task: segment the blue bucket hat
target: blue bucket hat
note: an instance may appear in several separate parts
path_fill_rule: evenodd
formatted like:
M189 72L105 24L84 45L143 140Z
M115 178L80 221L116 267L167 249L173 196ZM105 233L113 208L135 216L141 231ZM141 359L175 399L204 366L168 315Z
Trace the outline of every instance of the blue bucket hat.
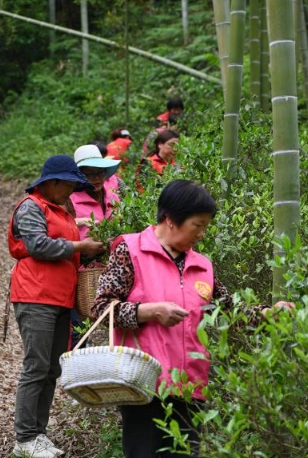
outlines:
M56 179L68 181L73 182L77 184L75 191L91 190L95 189L87 180L86 176L80 171L75 162L72 158L66 155L57 155L51 157L47 159L42 168L41 177L26 188L26 192L31 193L35 187L48 180Z
M107 171L105 177L107 179L111 177L115 173L119 166L122 160L116 160L108 158L103 158L98 147L92 144L87 144L89 145L84 145L77 148L74 154L74 159L78 167L91 167L103 168Z

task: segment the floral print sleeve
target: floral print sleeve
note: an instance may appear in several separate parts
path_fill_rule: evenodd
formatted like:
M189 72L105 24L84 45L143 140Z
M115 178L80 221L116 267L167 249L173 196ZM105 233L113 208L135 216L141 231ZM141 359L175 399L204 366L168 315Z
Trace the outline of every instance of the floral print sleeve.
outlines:
M135 303L126 301L134 282L134 270L128 249L126 244L122 239L118 244L111 254L107 265L99 279L99 286L96 293L96 297L92 309L93 314L97 316L101 315L110 304L112 300L117 299L121 301L115 308L114 315L115 327L137 329L139 326L137 320L137 311L140 303ZM103 324L108 325L108 317Z

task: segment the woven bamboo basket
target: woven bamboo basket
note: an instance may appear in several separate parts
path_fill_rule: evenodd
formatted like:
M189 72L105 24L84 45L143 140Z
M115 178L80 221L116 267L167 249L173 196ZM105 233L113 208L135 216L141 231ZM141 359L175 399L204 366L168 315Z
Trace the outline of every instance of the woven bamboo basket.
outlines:
M91 316L91 308L93 305L98 284L99 277L103 270L103 266L102 268L96 268L81 270L78 273L78 280L76 298L76 310L80 319L83 320Z
M109 308L102 314L76 346L73 351L62 354L60 358L60 363L62 368L61 383L64 390L81 404L90 407L105 407L117 405L137 405L149 403L153 398L155 391L157 380L162 370L159 361L141 350L129 347L113 345L113 310L118 301L113 301ZM79 349L82 344L100 323L109 312L109 346L102 346Z

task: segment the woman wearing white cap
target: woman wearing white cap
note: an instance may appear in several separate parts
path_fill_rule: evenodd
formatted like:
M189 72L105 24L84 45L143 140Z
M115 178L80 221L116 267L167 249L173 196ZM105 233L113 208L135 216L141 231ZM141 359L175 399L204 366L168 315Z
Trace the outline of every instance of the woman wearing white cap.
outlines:
M109 218L112 213L114 202L119 202L119 196L108 186L104 186L105 180L109 179L117 170L121 161L108 158L102 158L99 148L95 145L90 144L81 146L77 148L74 154L74 161L87 178L94 188L92 191L86 191L79 193L73 193L70 197L67 207L68 210L75 218L76 223L79 229L81 240L86 237L89 229L88 227L92 212L94 214L96 221L101 221L105 218Z
M108 158L103 158L99 149L96 145L90 144L78 147L74 154L74 160L80 170L86 177L89 183L93 186L93 190L71 194L65 206L67 210L75 219L80 235L81 240L85 239L89 230L89 223L91 219L91 213L93 213L96 221L99 222L106 218L109 218L112 214L113 207L115 202L119 202L119 196L111 188L109 184L105 182L116 172L121 161ZM71 348L76 345L80 337L79 333L75 330L76 326L82 327L82 323L79 319L74 309L71 314L72 331ZM100 256L97 257L85 254L81 256L81 266L95 267L100 265Z

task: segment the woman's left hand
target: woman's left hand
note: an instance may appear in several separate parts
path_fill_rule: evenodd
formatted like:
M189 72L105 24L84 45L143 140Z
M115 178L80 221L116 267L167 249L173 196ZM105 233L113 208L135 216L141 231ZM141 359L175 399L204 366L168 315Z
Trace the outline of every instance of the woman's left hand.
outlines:
M290 312L295 308L295 304L292 302L283 301L279 301L271 307L269 308L264 308L261 312L263 318L266 319L267 319L267 314L274 315L275 315L282 310L285 310Z

